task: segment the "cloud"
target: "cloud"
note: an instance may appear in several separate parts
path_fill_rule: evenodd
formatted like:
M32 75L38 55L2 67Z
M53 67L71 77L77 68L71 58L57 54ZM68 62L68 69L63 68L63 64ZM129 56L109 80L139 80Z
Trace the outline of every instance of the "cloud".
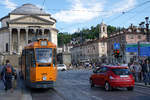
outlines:
M98 0L93 0L89 1L85 0L70 0L68 1L72 3L71 8L70 10L63 10L53 15L53 17L60 21L65 22L71 23L74 22L81 22L88 21L94 18L99 16L100 12L92 12L98 10L98 11L102 11L103 5L102 7L102 3L97 1Z
M127 11L131 9L135 6L136 2L136 0L125 0L123 1L122 1L115 5L116 9L113 11L118 12Z
M61 22L72 23L82 22L89 21L97 17L109 17L115 14L127 11L131 9L135 6L136 2L136 0L119 0L119 2L112 2L112 6L108 8L110 8L107 12L106 10L105 12L104 7L107 7L106 2L111 2L108 0L104 1L104 0L103 1L99 0L87 0L89 1L85 0L66 0L72 3L71 4L70 10L63 10L59 12L54 14L53 17L57 19L57 20Z
M11 10L14 10L17 6L18 5L14 3L10 0L5 0L2 2L6 7L7 8Z
M105 12L102 14L105 15L107 17L109 17L117 13L120 13L128 11L133 8L134 8L136 4L136 0L121 0L121 1L117 3L114 5L112 5L111 9L110 7L111 11Z

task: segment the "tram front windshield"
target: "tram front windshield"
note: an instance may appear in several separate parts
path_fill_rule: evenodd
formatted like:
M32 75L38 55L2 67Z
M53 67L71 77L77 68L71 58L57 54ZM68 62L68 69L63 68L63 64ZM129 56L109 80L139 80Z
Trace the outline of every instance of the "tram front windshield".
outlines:
M51 63L52 61L52 48L36 48L35 51L36 55L36 59L37 63Z

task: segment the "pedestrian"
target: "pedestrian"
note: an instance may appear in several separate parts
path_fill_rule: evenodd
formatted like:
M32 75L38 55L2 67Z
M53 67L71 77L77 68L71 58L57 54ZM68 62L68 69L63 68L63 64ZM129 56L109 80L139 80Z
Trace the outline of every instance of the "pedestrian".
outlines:
M94 69L96 67L94 62L93 64L92 62L92 69Z
M13 93L12 82L12 77L14 73L14 69L10 63L10 61L8 60L6 60L6 64L3 68L1 74L3 82L4 82L6 92L8 89L12 89L11 90Z
M145 63L145 62L146 61L142 60L141 59L140 64L142 68L140 75L140 80L143 81L144 74L143 67Z
M2 74L2 73L0 75L0 79L4 82L3 83L5 82L4 78ZM0 68L0 72L1 72L3 71L2 70L4 66L1 65ZM4 84L4 88L5 88L5 84Z
M121 66L128 66L128 65L124 60L123 63L122 62Z
M139 82L139 77L142 69L141 65L137 62L134 62L130 67L131 71L133 74L135 78L135 81L138 82Z
M144 80L143 80L145 84L146 86L148 82L150 86L150 65L149 60L146 60L144 64L143 63L143 68Z

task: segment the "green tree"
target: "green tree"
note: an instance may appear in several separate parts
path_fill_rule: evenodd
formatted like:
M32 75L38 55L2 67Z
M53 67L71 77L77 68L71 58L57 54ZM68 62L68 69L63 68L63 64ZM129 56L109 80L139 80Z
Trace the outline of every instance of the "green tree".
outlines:
M87 39L98 39L99 37L100 29L99 31L100 24L95 25L97 26L91 26L90 28L84 29L86 28L81 29L81 31L80 32L76 32L72 34L68 33L69 32L65 32L61 33L63 32L58 33L58 46L62 46L64 44L71 43L69 42L73 39L79 40L78 41L79 44L82 36L83 41L85 41ZM108 36L109 36L117 31L119 31L123 29L124 28L117 28L113 26L109 25L107 27L107 32Z
M116 27L109 25L107 27L107 32L108 36L109 36L115 32L116 32Z

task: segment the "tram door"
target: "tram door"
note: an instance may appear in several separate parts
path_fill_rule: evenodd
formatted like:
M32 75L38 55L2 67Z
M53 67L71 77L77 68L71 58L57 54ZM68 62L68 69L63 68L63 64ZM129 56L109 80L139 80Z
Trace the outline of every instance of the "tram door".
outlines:
M26 59L25 57L26 61L25 59L26 63L25 69L26 71L26 81L30 81L30 69L32 62L32 58L33 50L29 50L31 49L27 50L26 51Z

